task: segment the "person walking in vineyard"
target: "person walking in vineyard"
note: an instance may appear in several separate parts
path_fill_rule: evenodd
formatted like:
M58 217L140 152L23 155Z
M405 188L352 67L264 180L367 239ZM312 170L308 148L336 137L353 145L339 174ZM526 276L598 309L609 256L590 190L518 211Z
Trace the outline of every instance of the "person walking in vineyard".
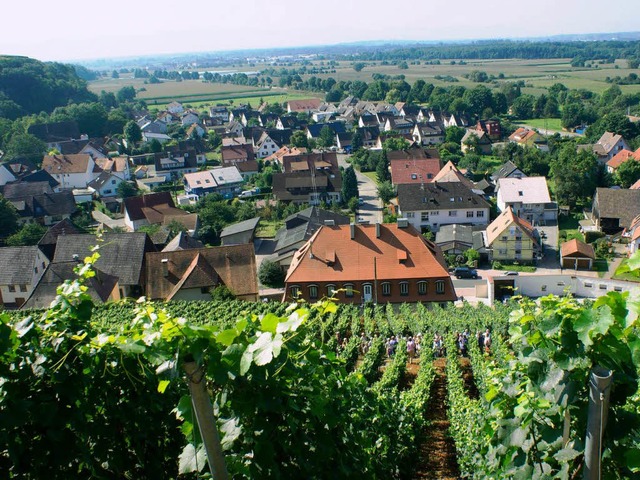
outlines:
M491 335L489 328L487 328L483 336L483 345L486 353L490 353L491 346L492 342Z
M414 337L409 337L409 339L406 346L409 359L409 363L412 364L416 354L416 344L413 338Z
M479 351L482 352L484 351L484 336L482 331L478 331L476 335Z

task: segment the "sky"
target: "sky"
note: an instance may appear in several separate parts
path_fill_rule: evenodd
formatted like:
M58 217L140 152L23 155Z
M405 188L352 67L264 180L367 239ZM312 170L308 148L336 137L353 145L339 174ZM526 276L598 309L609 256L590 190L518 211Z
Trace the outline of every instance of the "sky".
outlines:
M515 38L568 34L640 31L640 0L538 0L534 2L508 0L421 0L397 3L393 0L242 0L238 1L196 0L181 2L177 0L108 0L104 2L81 0L5 0L0 13L0 54L29 56L41 60L78 60L153 54L316 45L369 40L443 40Z

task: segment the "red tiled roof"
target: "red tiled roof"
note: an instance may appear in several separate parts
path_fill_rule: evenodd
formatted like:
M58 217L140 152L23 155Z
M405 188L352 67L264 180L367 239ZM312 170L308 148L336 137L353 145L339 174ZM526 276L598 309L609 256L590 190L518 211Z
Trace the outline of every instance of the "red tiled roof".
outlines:
M427 182L431 182L440 171L442 166L439 158L433 158L429 159L403 160L390 160L390 164L392 177L392 181L393 185Z
M595 255L594 250L592 246L574 238L574 239L564 242L561 246L561 257L576 256L581 256L590 258L595 260Z
M312 98L314 99L292 100L288 102L289 110L295 112L301 111L312 110L317 109L320 105L322 103L320 99Z
M636 153L626 149L622 149L605 164L612 169L616 169L625 162L631 158L636 160L640 160L640 154L636 155Z
M413 227L400 228L395 224L384 224L380 227L380 237L376 238L376 225L360 225L322 226L314 235L295 255L287 275L286 283L363 281L374 279L374 257L376 261L376 277L380 280L395 280L433 278L449 278L442 255L437 247L424 239ZM350 228L355 228L354 239L351 239Z

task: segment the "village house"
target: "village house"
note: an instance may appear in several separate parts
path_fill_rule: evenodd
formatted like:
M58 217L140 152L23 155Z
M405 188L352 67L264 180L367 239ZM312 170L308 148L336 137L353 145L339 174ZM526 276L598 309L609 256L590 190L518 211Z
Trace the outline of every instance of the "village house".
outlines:
M438 231L441 225L453 224L486 225L489 221L490 205L483 197L475 193L462 182L434 182L421 184L416 183L398 185L398 206L401 216L407 219L410 224L419 231Z
M591 217L596 229L608 234L616 233L626 228L630 228L635 217L640 214L640 190L636 189L597 188L593 200L591 212Z
M293 257L296 251L304 245L322 225L349 225L350 220L348 216L343 215L313 206L291 215L284 220L284 226L277 231L275 237L275 244L273 254L269 258L270 261L276 262L286 271L291 263Z
M54 192L49 182L21 182L6 184L3 190L3 196L14 205L19 215L19 224L36 222L45 226L50 226L64 219L68 219L78 210L72 192L68 190L61 192Z
M444 142L445 134L443 129L438 125L434 123L415 123L412 134L415 141L424 146L431 145L438 145Z
M607 172L612 174L624 163L629 160L640 161L640 148L634 152L626 149L622 149L617 153L609 160L606 163Z
M475 129L467 129L461 140L461 149L463 153L467 153L473 149L473 153L484 155L489 155L492 151L492 143L488 135L483 131L479 131Z
M604 163L609 160L620 151L625 150L630 150L628 143L621 135L610 132L605 132L596 143L593 147L593 149L601 162Z
M42 169L51 175L59 183L62 190L78 188L84 188L100 174L102 170L95 162L91 155L87 154L79 154L75 155L47 155L43 158Z
M287 102L287 113L297 113L302 112L308 114L317 109L322 103L321 99L314 98L310 99L292 100Z
M221 105L217 105L209 108L209 116L215 119L219 119L225 122L229 121L229 112L226 106Z
M433 149L423 149L419 147L409 149L402 151L388 151L387 156L389 161L393 185L412 183L420 183L431 182L442 169L442 164L437 150Z
M435 242L445 255L459 255L464 254L467 250L472 249L476 250L482 258L488 256L484 245L484 226L478 226L455 224L450 224L441 226L435 236Z
M124 199L123 206L125 217L125 224L128 229L135 232L141 227L146 225L163 224L170 222L171 220L182 221L188 220L178 218L187 216L197 218L197 214L190 214L186 211L176 207L170 192L158 192L135 197L129 197Z
M49 262L49 260L41 250L36 246L24 246L20 247L8 247L0 248L0 264L2 267L0 270L0 304L5 308L18 308L22 306L31 293L42 276Z
M487 227L484 240L485 245L489 252L489 261L531 263L535 262L540 253L540 248L536 233L530 223L516 215L512 209L508 207Z
M284 301L299 299L312 302L324 297L333 297L344 303L372 303L435 302L442 304L456 300L456 294L441 251L436 245L426 240L420 233L407 223L400 220L398 224L354 225L322 226L295 255L286 276Z
M483 132L487 135L491 142L501 141L502 135L501 126L499 120L478 120L474 128L477 132Z
M178 300L211 300L211 293L216 287L225 286L239 300L258 301L258 290L255 254L253 244L244 244L229 246L180 250L169 252L148 253L146 257L146 278L153 278L154 282L147 282L146 295L148 299L165 301Z
M230 167L219 167L208 170L196 172L184 175L185 193L192 194L201 197L211 193L217 193L227 198L232 198L238 194L241 190L243 178L239 170L234 166Z
M500 178L522 178L527 176L512 162L508 161L503 164L491 175L490 180L495 185Z
M532 147L542 145L547 141L539 134L534 130L529 129L524 127L520 127L513 133L509 137L509 142L514 143L522 147Z
M254 217L254 218L239 222L229 225L222 230L220 234L221 243L224 246L253 243L256 230L261 219L260 217Z
M64 236L64 241L57 244L52 264L59 264L67 262L78 262L91 254L93 247L99 246L100 257L94 265L100 271L117 278L120 297L130 297L137 298L143 294L147 278L153 277L145 277L145 253L150 252L155 252L156 248L147 234L142 232L128 233L104 233L100 241L95 235L87 234L69 234Z
M193 151L186 151L182 152L168 152L156 153L154 157L155 163L155 168L156 176L162 176L171 177L175 179L181 178L184 174L194 172L198 170L198 155Z
M535 225L538 224L543 225L549 221L553 222L557 220L558 210L557 203L551 201L545 177L507 177L498 179L496 187L497 206L502 213L509 207L513 210L516 215Z

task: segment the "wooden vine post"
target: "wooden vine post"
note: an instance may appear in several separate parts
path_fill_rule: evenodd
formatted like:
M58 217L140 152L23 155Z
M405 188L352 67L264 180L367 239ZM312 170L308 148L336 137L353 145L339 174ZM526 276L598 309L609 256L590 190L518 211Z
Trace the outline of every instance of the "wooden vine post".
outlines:
M188 361L184 363L183 368L187 375L192 402L196 415L197 422L205 448L209 466L214 479L219 480L229 480L219 435L217 429L212 407L206 387L204 370L197 365L194 361Z

